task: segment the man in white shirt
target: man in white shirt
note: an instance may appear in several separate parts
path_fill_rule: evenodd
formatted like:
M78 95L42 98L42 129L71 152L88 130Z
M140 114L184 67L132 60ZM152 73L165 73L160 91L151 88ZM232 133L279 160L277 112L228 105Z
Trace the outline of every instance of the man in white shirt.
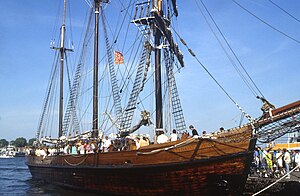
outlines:
M173 129L172 134L170 136L170 141L177 141L178 140L178 136L175 129Z
M286 174L287 173L289 173L290 170L289 169L289 165L291 162L291 158L290 154L287 150L286 148L283 149L284 153L283 155L283 159L285 163ZM289 179L290 178L290 174L288 174L287 177L285 177Z
M109 148L111 145L111 140L107 138L109 137L107 135L104 140L103 138L102 144L103 142L102 147L102 152L108 152Z
M168 142L169 140L168 136L163 133L165 132L162 132L157 138L157 143L159 144Z

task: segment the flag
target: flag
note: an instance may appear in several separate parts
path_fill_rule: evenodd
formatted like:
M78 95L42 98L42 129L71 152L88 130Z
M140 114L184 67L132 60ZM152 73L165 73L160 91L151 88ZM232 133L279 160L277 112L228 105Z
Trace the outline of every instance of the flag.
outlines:
M114 64L123 64L124 62L124 58L122 53L117 51L114 51Z

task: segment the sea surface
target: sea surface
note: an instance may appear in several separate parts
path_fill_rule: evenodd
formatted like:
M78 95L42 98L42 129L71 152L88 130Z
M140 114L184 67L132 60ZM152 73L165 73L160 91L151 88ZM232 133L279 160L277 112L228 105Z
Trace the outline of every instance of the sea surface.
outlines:
M27 165L25 163L27 158L23 157L16 157L14 158L0 158L0 195L3 196L18 195L23 196L78 196L82 195L87 196L94 196L97 194L88 194L84 192L73 191L71 190L66 190L60 187L45 183L43 181L33 180Z
M80 192L60 187L37 180L32 179L30 172L26 164L26 157L16 157L14 158L0 158L0 196L16 196L14 195L21 196L82 196L99 196L99 194L88 193L84 192ZM300 172L294 172L290 177L294 179L290 183L284 186L283 190L275 194L275 192L268 192L264 195L300 195ZM262 182L258 178L255 180L260 182L254 182L254 186L256 187L255 183L261 184ZM264 187L271 183L270 182L262 186ZM267 180L267 178L262 178L261 180ZM252 183L248 183L248 185L253 185L253 181ZM281 189L283 185L279 185ZM255 190L256 193L259 190ZM285 184L287 182L282 182ZM274 181L275 179L271 179Z

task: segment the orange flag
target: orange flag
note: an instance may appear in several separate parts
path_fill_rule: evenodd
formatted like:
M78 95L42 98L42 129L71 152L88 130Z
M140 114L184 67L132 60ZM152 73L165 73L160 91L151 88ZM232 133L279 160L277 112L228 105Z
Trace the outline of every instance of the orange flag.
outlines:
M114 64L123 64L124 62L124 58L122 53L117 51L114 51Z

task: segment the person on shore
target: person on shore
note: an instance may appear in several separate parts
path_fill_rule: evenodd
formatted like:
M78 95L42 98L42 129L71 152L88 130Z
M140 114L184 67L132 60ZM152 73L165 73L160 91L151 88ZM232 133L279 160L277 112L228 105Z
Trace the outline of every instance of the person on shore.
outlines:
M300 167L299 169L300 165L300 154L298 150L294 151L296 152L295 157L295 162L296 166L294 167L299 167L294 171L299 171Z
M266 158L267 166L268 170L272 172L273 174L273 165L272 152L271 154L270 149L267 150Z
M289 164L291 163L291 158L290 154L287 150L286 148L283 149L284 153L283 156L284 166L287 174L288 173L289 173ZM289 174L288 174L286 178L288 179L290 178L290 174Z
M280 147L277 151L276 156L276 158L279 170L281 170L283 168L283 164L282 159L283 155L281 150Z
M192 124L191 126L190 124L189 128L192 132L192 136L193 136L197 135L198 137L198 132L197 131Z

